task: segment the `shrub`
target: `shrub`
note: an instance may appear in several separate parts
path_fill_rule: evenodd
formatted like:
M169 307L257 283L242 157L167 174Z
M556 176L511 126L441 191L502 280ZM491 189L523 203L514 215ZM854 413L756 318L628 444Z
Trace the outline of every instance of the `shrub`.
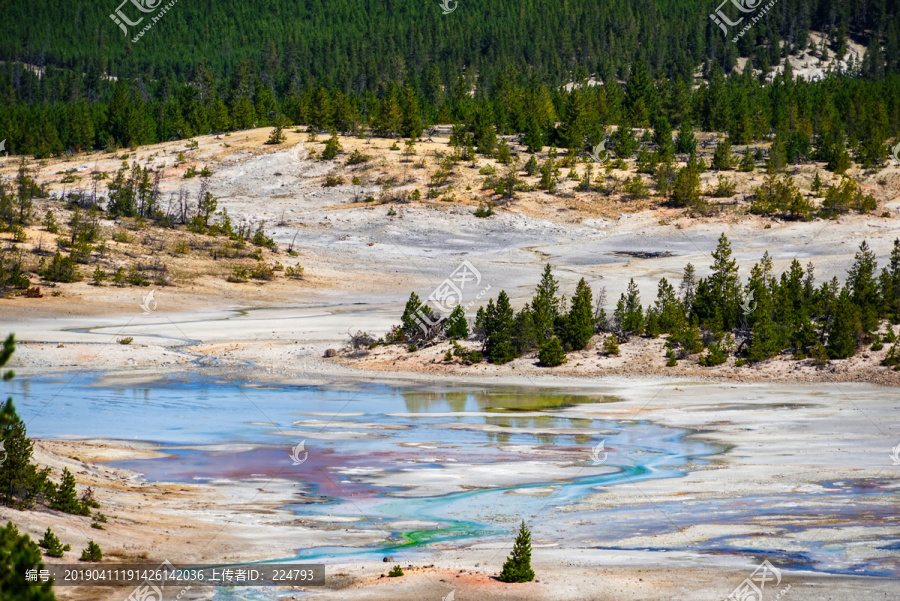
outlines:
M610 334L604 339L603 348L603 353L608 356L618 356L620 353L617 336L614 334Z
M298 265L297 267L292 266L288 266L285 270L285 276L290 278L297 279L302 279L303 277L304 268Z
M718 170L731 170L733 167L733 160L731 143L727 138L719 142L716 147L712 161L712 168Z
M623 188L625 193L633 199L643 199L649 197L649 191L642 178L640 175L635 175L626 181Z
M670 345L666 352L666 359L667 357L666 366L669 367L673 367L678 365L677 359L673 350Z
M327 175L324 184L323 182L323 187L336 187L344 184L344 177L337 175Z
M552 337L541 346L539 353L539 360L542 365L548 367L553 367L561 365L567 361L566 356L561 343L557 337Z
M475 212L475 216L481 218L486 218L491 216L495 214L492 205L490 204L479 203L479 205Z
M331 138L327 141L321 156L322 160L330 160L336 157L342 149L336 133L337 132L333 132Z
M707 194L710 196L717 198L725 198L734 196L736 189L736 185L733 181L719 175L716 187L710 190Z
M240 283L247 282L249 277L248 270L243 267L237 266L232 269L232 273L227 279L228 282L236 283Z
M39 546L46 549L45 554L49 556L58 558L63 556L64 552L68 551L71 549L70 545L62 545L58 538L49 527L48 528L43 537L38 543Z
M268 281L274 279L274 267L262 261L259 261L256 266L249 271L250 278L260 280Z
M716 342L707 349L707 354L700 357L699 364L706 367L713 367L725 363L728 357L727 353L720 342Z
M412 344L407 347L407 351L411 353L417 352L418 348L417 345L413 344Z
M98 562L102 560L102 550L98 544L91 540L88 545L82 552L80 559L80 561L94 562Z
M121 338L117 339L117 343L121 345L130 345L133 341L133 337L123 337L125 338Z
M512 552L505 562L501 573L498 578L501 582L514 583L528 582L534 580L535 575L530 565L531 553L531 534L523 520L516 538Z
M362 153L357 149L350 154L347 160L347 165L354 165L363 163L368 161L371 157Z
M403 571L399 565L395 565L388 573L388 577L400 577L404 575Z
M80 278L74 257L70 255L65 257L58 251L54 256L49 265L43 268L39 268L38 273L48 281L68 283L78 281Z
M45 215L43 223L45 230L51 233L58 233L59 229L53 211L48 210Z

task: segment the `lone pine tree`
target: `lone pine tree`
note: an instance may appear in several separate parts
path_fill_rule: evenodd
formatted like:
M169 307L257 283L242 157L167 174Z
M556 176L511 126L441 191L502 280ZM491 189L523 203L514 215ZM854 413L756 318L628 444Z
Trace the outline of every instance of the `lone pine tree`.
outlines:
M513 583L528 582L533 580L535 575L530 565L531 553L531 534L523 519L522 521L514 545L512 552L504 564L499 580L503 582Z

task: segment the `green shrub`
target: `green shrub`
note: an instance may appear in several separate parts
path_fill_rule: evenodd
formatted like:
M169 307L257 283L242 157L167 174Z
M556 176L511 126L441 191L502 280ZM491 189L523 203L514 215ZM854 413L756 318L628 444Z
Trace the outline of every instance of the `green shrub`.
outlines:
M256 266L250 269L249 273L249 277L253 279L268 281L274 279L274 268L270 265L262 261L259 261Z
M50 508L66 513L80 515L89 515L90 511L86 504L82 502L77 498L76 491L76 482L74 477L68 469L64 468L62 479L59 485L48 484L48 496Z
M336 132L333 132L331 138L327 141L321 156L322 160L330 160L336 157L342 149L338 138Z
M404 575L403 571L399 565L395 565L388 573L388 577L400 577Z
M75 258L70 255L65 257L58 251L51 261L49 266L39 268L38 273L43 277L49 281L56 282L63 282L68 283L78 281L80 277L76 263Z
M557 337L552 337L540 347L539 356L540 363L544 366L549 367L553 367L561 365L567 361L566 356L561 343Z
M493 206L490 204L479 203L479 205L475 212L475 216L481 218L486 218L491 216L495 214L494 211Z
M699 364L706 367L712 367L723 364L727 361L728 355L720 342L714 342L707 350L707 354L700 357Z
M71 549L70 544L62 545L58 538L49 527L48 528L43 537L38 543L39 546L46 549L45 554L49 556L58 558L63 556L63 554Z
M121 345L130 345L133 341L133 337L123 337L125 338L121 338L117 339L117 343Z
M103 556L101 548L98 544L91 540L88 544L88 547L83 550L79 561L96 562L101 561Z
M603 348L603 353L608 356L618 356L620 353L617 336L614 334L610 334L604 339Z
M347 165L354 165L363 163L368 161L371 157L362 153L357 149L350 154L347 160Z
M239 266L235 266L232 270L232 274L228 276L227 281L234 283L240 283L247 282L249 277L249 273L247 269L243 267Z

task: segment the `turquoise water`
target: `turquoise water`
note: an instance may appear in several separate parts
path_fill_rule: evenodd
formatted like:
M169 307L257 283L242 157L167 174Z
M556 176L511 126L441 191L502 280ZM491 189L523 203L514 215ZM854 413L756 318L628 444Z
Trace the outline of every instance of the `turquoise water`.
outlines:
M296 480L307 502L290 506L300 516L328 515L355 518L349 529L384 529L389 533L379 545L299 549L296 558L325 563L391 555L402 561L424 560L435 549L508 539L519 520L526 519L538 540L555 540L564 546L614 548L624 538L670 532L698 523L751 523L766 516L784 516L791 496L648 504L597 511L560 511L592 494L625 483L633 486L652 479L678 478L725 450L688 436L691 432L641 421L627 422L567 417L558 410L577 404L617 402L616 397L567 391L526 391L500 388L404 389L369 387L356 390L329 390L311 387L254 387L203 379L120 386L104 383L94 374L55 379L16 379L2 386L13 398L31 436L41 438L101 438L152 441L167 447L169 457L115 464L142 472L148 480L187 481L265 477ZM541 482L484 488L427 497L412 496L408 491L379 485L379 480L359 475L367 469L390 473L411 470L430 475L458 464L498 467L534 460L547 461L547 479ZM781 565L869 575L896 575L897 564L849 558L845 549L813 544L805 553L780 553ZM720 553L752 553L740 536L726 536L701 543L686 543L671 548ZM839 508L851 520L854 509L844 501L860 492L849 485L845 490L836 487L820 500ZM611 473L601 473L591 464L589 452L602 439ZM292 465L290 449L302 440L307 459L301 466ZM874 484L868 494L885 499L885 511L891 512L891 490ZM414 519L431 524L421 530L402 530L393 523ZM554 465L567 464L575 470L563 477L554 474ZM218 599L241 599L224 589ZM797 508L795 517L802 522L804 509Z

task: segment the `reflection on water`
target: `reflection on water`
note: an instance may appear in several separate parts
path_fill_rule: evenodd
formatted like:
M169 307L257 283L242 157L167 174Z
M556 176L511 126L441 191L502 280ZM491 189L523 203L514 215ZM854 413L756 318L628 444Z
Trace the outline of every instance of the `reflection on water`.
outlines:
M611 395L585 394L577 394L539 390L526 392L519 389L506 389L499 388L490 390L480 389L465 392L455 391L405 391L399 392L406 403L407 411L415 413L432 412L438 408L446 406L451 412L469 412L474 411L491 412L528 412L561 409L581 404L619 402L619 398Z

